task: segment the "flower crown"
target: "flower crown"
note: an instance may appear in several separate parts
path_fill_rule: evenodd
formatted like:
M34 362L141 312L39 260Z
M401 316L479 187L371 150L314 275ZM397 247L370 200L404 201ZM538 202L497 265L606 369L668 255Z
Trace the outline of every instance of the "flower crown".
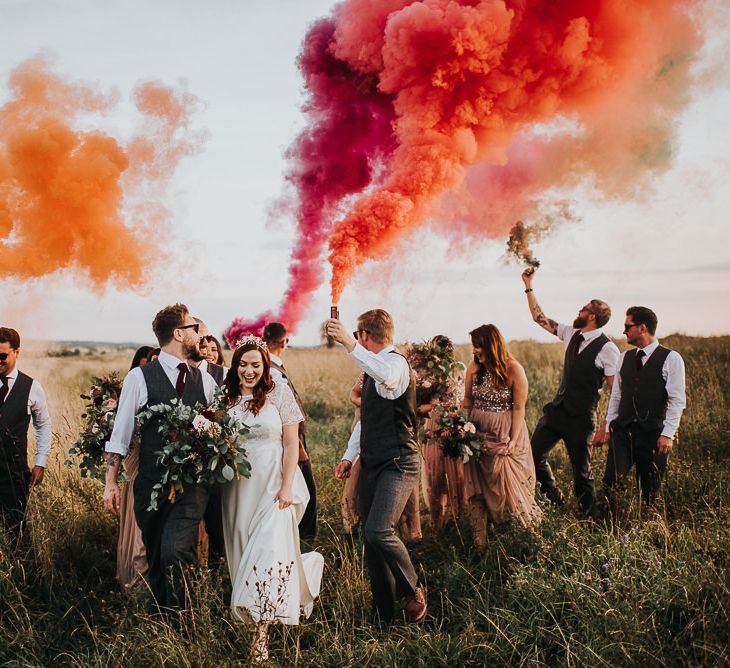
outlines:
M251 344L268 353L268 347L265 341L261 338L252 334L248 334L240 338L236 345L237 349L243 346Z

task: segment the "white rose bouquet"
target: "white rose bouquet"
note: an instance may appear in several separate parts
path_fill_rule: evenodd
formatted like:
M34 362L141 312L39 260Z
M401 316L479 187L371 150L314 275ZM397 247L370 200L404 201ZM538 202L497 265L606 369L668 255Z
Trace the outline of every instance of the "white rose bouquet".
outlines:
M241 436L245 436L250 429L228 412L220 395L210 406L204 407L199 404L189 407L176 398L169 404L160 404L147 408L138 415L139 424L155 419L158 424L158 430L165 435L163 449L158 452L158 460L166 469L160 481L153 487L148 510L156 509L158 500L165 492L169 501L174 502L177 494L184 493L186 485L227 483L242 476L248 478L251 470L245 451L238 443Z

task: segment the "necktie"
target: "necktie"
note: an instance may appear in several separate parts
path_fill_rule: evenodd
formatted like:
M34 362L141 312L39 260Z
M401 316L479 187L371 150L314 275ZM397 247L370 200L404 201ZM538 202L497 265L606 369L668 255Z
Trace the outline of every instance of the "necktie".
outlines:
M2 382L2 386L0 388L0 407L4 406L3 405L9 389L8 379L7 376L3 376L0 380Z
M571 355L571 361L574 361L577 357L579 353L581 343L584 341L584 336L580 332L576 332L572 342L574 345Z
M186 374L188 370L187 363L182 362L177 365L179 372L175 387L177 393L179 397L182 397L184 391L185 385Z
M643 359L646 355L646 354L643 350L639 350L637 353L635 362L636 364L636 369L637 373L640 373L643 368Z

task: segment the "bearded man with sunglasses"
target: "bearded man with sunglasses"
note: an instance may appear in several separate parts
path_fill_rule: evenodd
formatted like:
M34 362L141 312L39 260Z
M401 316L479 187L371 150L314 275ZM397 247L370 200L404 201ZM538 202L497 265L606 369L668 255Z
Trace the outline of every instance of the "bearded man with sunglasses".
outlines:
M562 324L546 317L536 299L532 286L534 270L526 269L522 275L529 308L535 322L562 341L565 349L564 364L560 385L554 399L544 406L543 413L533 433L531 444L537 479L542 492L552 504L561 505L565 497L558 486L547 459L549 453L561 438L565 444L572 467L575 494L585 516L593 514L596 498L595 485L591 467L591 445L599 445L605 441L605 423L596 431L595 416L604 377L612 387L620 352L601 330L610 320L611 308L602 300L594 299L580 309L572 325Z
M119 507L120 493L117 481L121 460L128 452L135 429L135 418L139 411L147 406L171 403L173 399L180 399L186 405L209 404L214 398L216 384L213 378L188 362L200 360L199 327L183 303L162 308L155 317L152 327L161 348L160 356L154 361L131 370L124 379L113 431L106 448L108 465L103 500L106 508L117 515ZM140 528L149 566L148 579L154 602L162 611L189 606L190 584L185 575L197 564L198 527L207 507L209 494L207 487L191 484L172 504L163 493L156 510L147 510L153 486L160 481L164 470L159 464L157 452L163 448L165 436L158 431L158 422L153 419L142 425L138 475L134 482L135 517Z
M607 414L607 437L610 431L611 439L603 482L610 508L615 511L615 489L622 486L626 476L634 464L645 504L653 502L660 489L682 413L686 405L684 362L678 353L661 345L655 336L658 318L650 308L633 306L627 310L624 328L627 342L636 347L623 353L619 365L619 376L613 386Z
M8 530L17 538L21 529L30 489L41 484L52 442L52 426L44 390L38 381L18 370L17 361L20 354L20 337L18 332L12 328L0 327L0 518ZM29 470L27 458L27 435L31 420L35 431L36 443L33 470Z

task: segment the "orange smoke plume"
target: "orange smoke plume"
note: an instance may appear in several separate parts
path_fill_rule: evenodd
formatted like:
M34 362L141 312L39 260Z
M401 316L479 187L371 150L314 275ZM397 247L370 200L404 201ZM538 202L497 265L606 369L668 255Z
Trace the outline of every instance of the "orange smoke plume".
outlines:
M0 278L36 278L66 269L90 279L96 289L111 281L126 288L144 283L143 266L157 249L153 246L168 215L159 199L180 158L197 150L204 137L188 131L189 119L197 100L185 93L177 92L158 83L146 83L137 88L133 97L140 116L140 130L125 144L104 132L80 128L88 125L92 116L111 112L117 104L117 94L104 94L89 85L67 82L51 72L48 62L39 58L25 62L14 70L9 79L10 98L0 109Z
M393 99L396 147L388 159L383 178L376 188L359 197L331 232L329 244L334 304L354 270L366 260L386 257L395 241L436 214L444 228L462 235L501 237L553 190L588 182L608 197L632 197L643 188L648 177L669 166L676 114L690 99L692 55L702 43L697 19L700 3L687 0L646 0L638 4L617 0L557 0L553 3L524 0L427 0L420 2L385 0L347 0L335 9L335 33L327 49L356 73L377 78L379 90Z

